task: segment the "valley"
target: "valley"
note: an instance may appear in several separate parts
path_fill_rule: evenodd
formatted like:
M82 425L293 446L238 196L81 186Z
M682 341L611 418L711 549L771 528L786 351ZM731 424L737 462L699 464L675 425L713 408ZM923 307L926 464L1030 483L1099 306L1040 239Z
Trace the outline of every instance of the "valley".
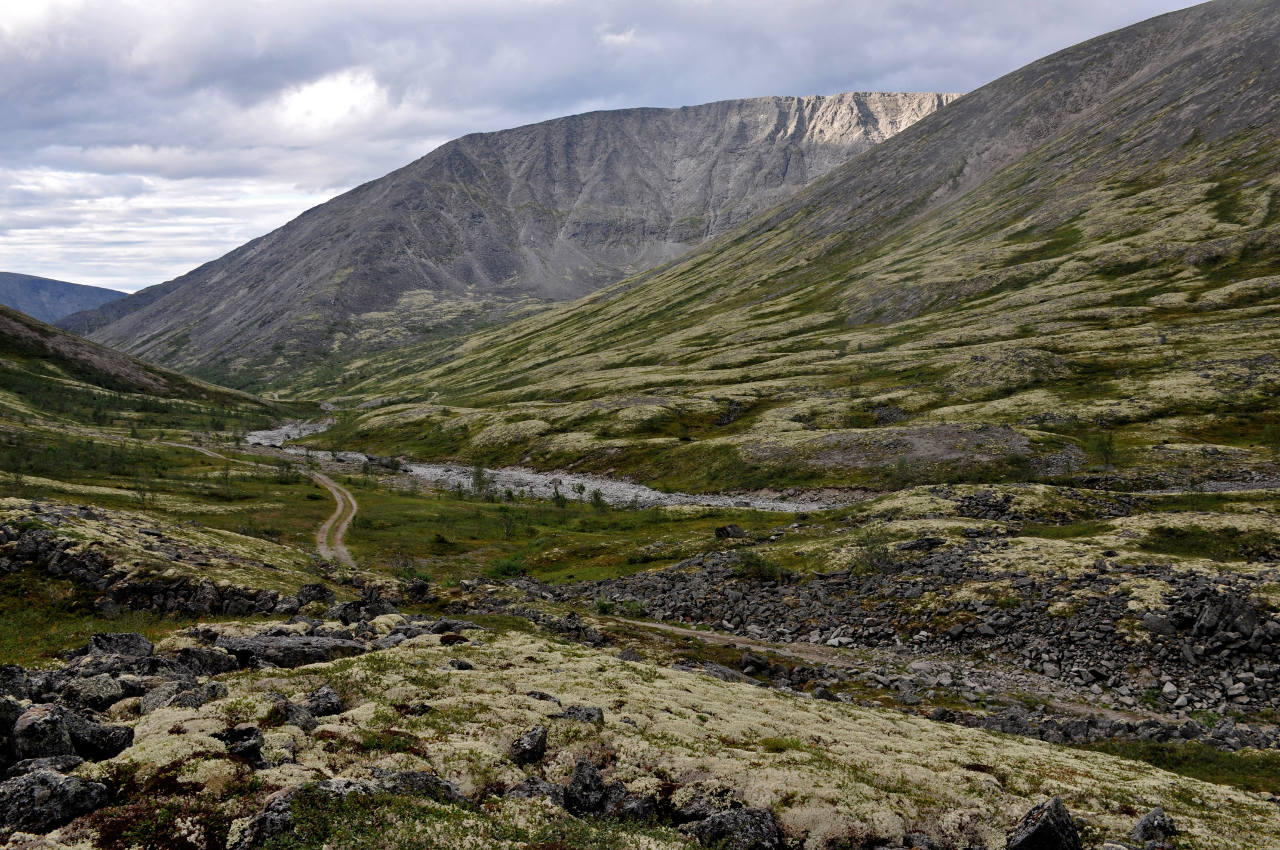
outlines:
M720 848L730 850L1239 850L1280 846L1280 121L1280 17L1273 2L1218 0L1144 21L1051 54L964 95L871 93L723 101L689 108L598 111L456 140L178 278L59 321L82 337L0 306L0 803L0 846L14 850L139 850Z

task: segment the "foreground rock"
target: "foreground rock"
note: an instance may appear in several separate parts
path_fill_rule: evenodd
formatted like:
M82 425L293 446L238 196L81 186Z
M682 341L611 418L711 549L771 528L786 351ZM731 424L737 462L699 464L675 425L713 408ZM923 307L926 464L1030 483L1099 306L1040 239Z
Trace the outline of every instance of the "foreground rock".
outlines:
M785 845L772 812L766 809L756 809L744 808L716 814L692 826L688 831L703 844L727 850L778 850Z
M1007 850L1082 850L1082 844L1071 816L1060 799L1056 797L1035 806L1009 833L1007 839Z
M108 789L102 784L64 775L51 770L37 770L0 783L0 840L7 833L17 832L44 833L67 823L104 805L108 798Z

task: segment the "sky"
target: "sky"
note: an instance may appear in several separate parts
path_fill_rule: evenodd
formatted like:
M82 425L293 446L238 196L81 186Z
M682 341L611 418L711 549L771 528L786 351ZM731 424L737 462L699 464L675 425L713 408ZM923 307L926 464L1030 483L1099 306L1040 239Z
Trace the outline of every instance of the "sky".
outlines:
M132 291L171 279L287 222L307 208L416 159L452 138L596 109L688 105L732 98L865 91L969 91L1040 57L1098 34L1190 4L1160 0L664 0L141 0L23 0L0 4L0 269Z

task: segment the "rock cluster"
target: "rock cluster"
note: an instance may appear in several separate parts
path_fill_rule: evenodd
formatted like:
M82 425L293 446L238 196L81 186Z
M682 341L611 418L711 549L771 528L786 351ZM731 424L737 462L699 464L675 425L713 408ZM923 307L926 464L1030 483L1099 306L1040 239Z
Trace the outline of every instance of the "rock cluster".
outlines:
M49 530L36 528L20 531L10 526L0 526L0 543L7 554L0 558L0 574L34 568L52 577L72 579L98 593L95 606L102 614L111 615L127 610L147 610L161 613L214 614L237 616L270 613L290 616L312 601L333 602L334 592L320 583L303 585L295 595L282 595L275 591L215 583L209 580L186 577L143 578L117 567L107 555L94 549L82 549L77 541L60 536Z
M938 537L902 543L894 569L861 576L845 571L799 579L785 575L771 581L740 576L736 552L710 552L661 571L569 586L546 587L524 578L512 582L533 597L566 601L585 599L635 603L656 620L703 626L753 639L844 647L913 648L926 655L964 650L968 655L1004 659L1010 668L1117 709L1151 708L1184 716L1191 710L1280 709L1280 620L1256 601L1260 586L1279 577L1272 571L1207 578L1156 565L1126 567L1123 579L1102 562L1078 574L1005 572L984 567L981 557L1008 545L1002 538L979 538L948 546ZM1150 579L1170 585L1163 610L1138 618L1118 586L1133 579ZM902 691L909 704L914 691L942 686L968 693L965 682L942 677L879 677L881 685ZM975 581L999 588L999 604L979 598L955 599L952 589ZM1174 738L1193 728L1180 723L1160 735ZM917 602L927 594L937 601L923 612ZM1256 745L1257 737L1245 734L1239 745ZM1210 742L1233 747L1230 735Z

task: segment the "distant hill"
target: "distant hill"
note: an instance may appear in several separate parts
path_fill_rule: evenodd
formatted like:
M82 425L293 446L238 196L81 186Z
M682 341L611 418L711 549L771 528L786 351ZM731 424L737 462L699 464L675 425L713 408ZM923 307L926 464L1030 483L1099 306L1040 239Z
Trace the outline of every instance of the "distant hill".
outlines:
M846 160L899 132L956 97L940 94L849 93L831 96L777 97L727 101L677 109L629 109L572 116L499 132L469 135L442 146L416 162L308 211L287 225L179 278L92 312L69 317L60 326L139 356L220 379L240 373L260 378L293 374L300 365L343 354L360 354L589 293L629 275L667 262L784 199Z
M26 403L30 412L42 416L50 413L50 395L127 394L153 399L180 399L224 409L239 406L265 413L272 412L274 406L246 394L201 382L81 338L0 305L0 392L0 421L16 399Z
M47 323L55 322L73 313L93 309L125 297L125 293L110 289L73 283L18 273L0 272L0 303Z

